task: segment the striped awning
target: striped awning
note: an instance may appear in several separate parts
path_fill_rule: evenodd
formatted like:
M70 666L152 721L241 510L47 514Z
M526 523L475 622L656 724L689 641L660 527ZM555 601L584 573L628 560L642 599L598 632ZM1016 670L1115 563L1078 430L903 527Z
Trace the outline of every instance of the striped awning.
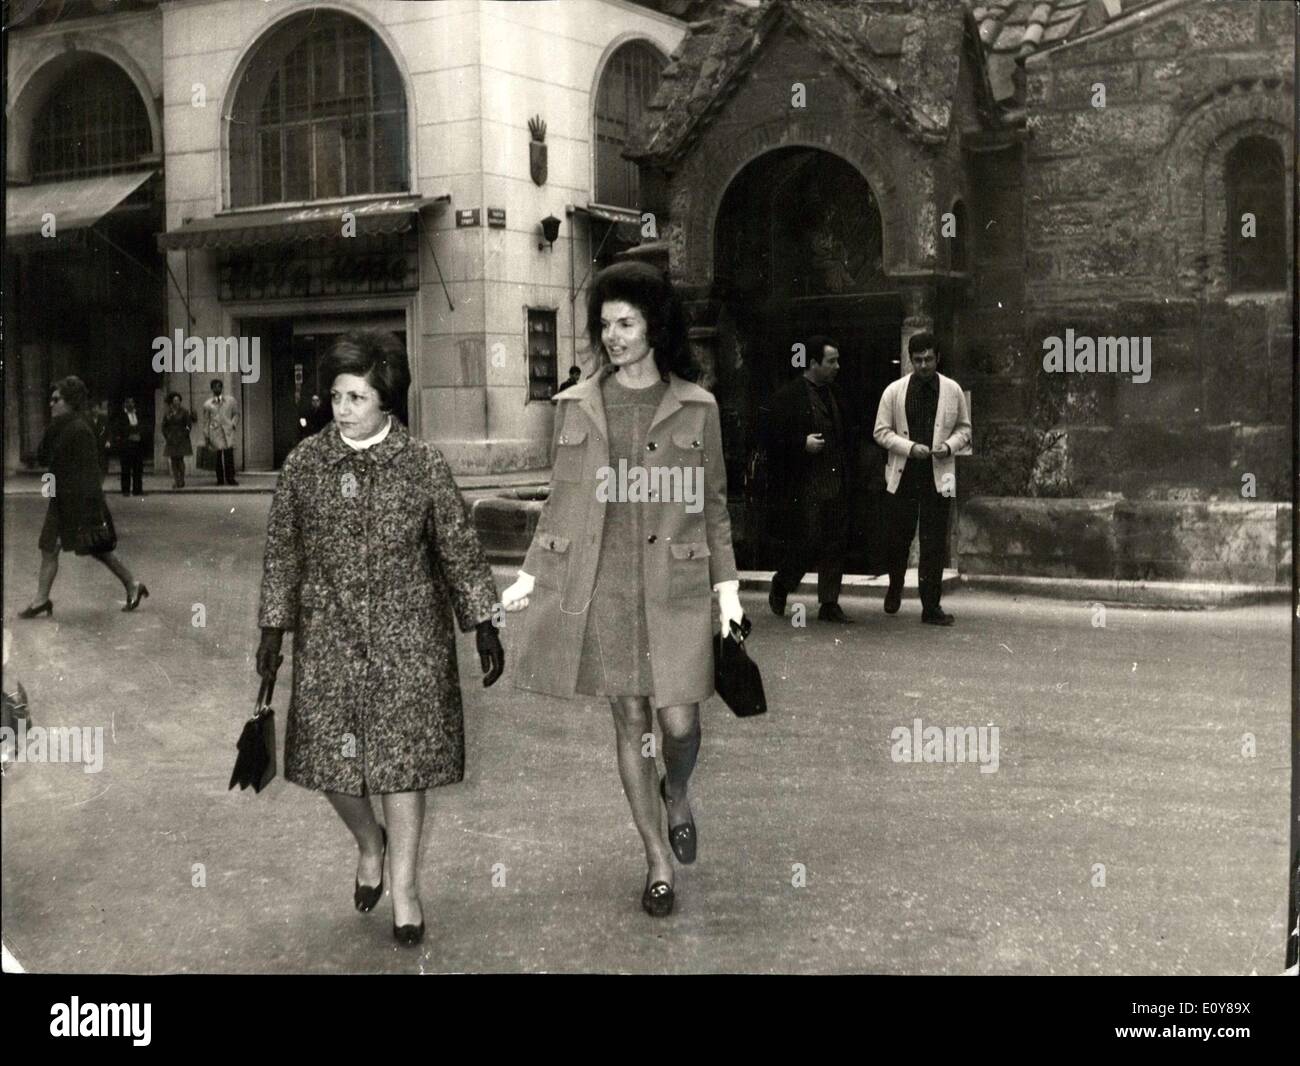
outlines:
M344 215L352 213L356 235L400 233L408 231L417 213L430 205L444 206L450 202L450 194L434 197L402 197L320 206L232 211L207 218L195 219L158 236L158 247L165 251L191 248L216 249L290 243L343 237Z
M134 192L154 174L154 169L96 177L24 186L9 185L6 189L6 237L12 239L42 236L48 214L54 226L54 236L92 226Z

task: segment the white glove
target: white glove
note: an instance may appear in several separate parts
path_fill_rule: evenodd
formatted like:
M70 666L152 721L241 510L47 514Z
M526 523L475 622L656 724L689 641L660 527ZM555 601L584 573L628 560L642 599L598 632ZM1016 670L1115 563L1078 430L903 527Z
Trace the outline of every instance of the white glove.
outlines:
M739 598L740 580L731 580L718 583L715 587L718 593L721 622L721 630L724 636L731 632L730 624L733 620L738 628L741 624L743 617L743 611Z
M516 581L502 593L502 605L506 611L517 611L528 607L528 597L533 590L535 581L534 577L521 570L518 574Z

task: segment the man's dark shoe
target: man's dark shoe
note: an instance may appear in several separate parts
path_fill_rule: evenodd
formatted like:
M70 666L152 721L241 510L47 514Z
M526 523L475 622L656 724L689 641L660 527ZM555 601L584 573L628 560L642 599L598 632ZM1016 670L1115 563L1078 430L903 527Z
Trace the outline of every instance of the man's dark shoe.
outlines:
M884 601L884 611L888 614L896 614L899 610L901 605L902 589L900 588L896 589L891 586L887 590Z
M941 609L931 613L923 613L922 623L941 626L950 626L954 624L955 620L953 615L944 613Z
M845 615L840 607L837 603L821 604L818 615L819 620L844 624L854 624L854 620Z
M787 598L787 593L774 576L772 581L768 599L769 606L773 613L779 617L784 617Z

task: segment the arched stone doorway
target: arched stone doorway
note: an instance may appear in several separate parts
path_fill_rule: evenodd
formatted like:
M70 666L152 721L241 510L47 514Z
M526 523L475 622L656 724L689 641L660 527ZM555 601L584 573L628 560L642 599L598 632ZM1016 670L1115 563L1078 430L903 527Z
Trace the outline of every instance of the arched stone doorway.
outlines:
M857 430L853 450L854 509L848 570L860 573L883 573L883 525L880 519L884 456L871 437L880 394L899 375L900 339L905 312L903 294L884 270L881 212L872 188L855 167L832 153L809 147L786 147L767 152L742 169L728 187L715 226L713 285L709 301L716 311L715 384L730 447L729 482L737 519L737 550L744 567L775 569L777 549L766 519L769 496L781 487L768 484L759 447L760 412L767 397L802 369L792 365L792 346L813 333L827 334L839 341L842 367L837 385Z

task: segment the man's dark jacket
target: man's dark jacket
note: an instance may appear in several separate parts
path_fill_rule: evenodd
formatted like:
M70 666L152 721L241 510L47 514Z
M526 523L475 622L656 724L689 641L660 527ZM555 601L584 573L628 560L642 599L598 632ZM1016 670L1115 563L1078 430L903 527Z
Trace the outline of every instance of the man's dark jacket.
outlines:
M819 431L805 377L799 375L779 388L760 408L760 441L768 456L767 517L769 532L778 540L789 540L803 527L800 518L813 456L806 451L806 437ZM854 483L854 458L856 453L858 420L835 386L831 385L831 391L838 405L843 438L839 443L845 471L846 486L851 489Z

